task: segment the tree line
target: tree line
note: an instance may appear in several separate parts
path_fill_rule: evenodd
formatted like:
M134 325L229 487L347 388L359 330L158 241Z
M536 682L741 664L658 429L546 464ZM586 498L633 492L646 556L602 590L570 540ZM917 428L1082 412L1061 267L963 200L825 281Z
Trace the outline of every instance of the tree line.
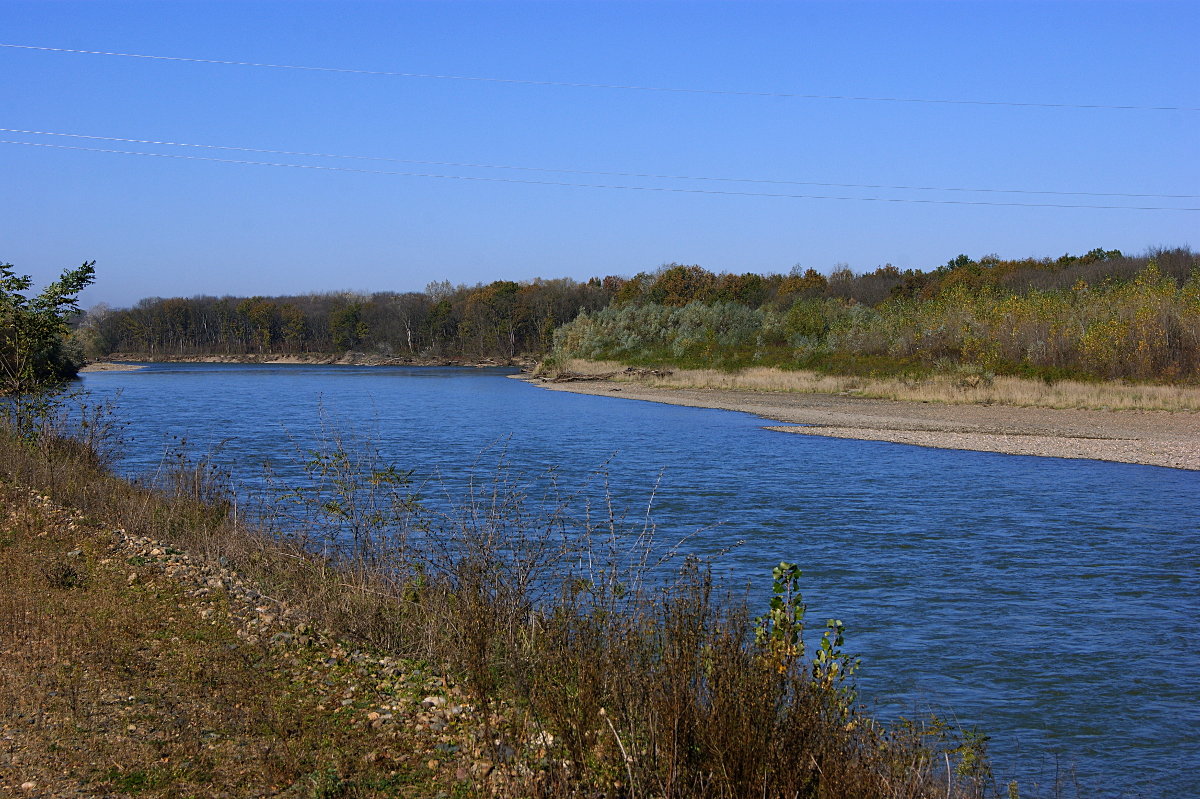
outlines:
M961 255L932 270L900 269L889 264L858 274L842 263L826 274L798 265L787 274L715 273L697 265L671 264L629 277L611 275L580 282L568 278L455 286L446 281L430 283L424 292L335 293L274 297L149 298L127 310L95 309L79 321L77 335L97 357L117 352L162 357L214 354L282 354L362 352L389 357L590 357L659 364L738 366L758 364L846 371L893 371L967 362L1001 372L1035 375L1196 381L1200 367L1200 256L1186 248L1158 249L1135 257L1103 248L1056 258L1007 259Z
M523 283L499 281L473 287L455 286L446 281L430 283L424 292L358 294L346 292L274 297L237 297L147 298L126 310L94 309L79 323L78 334L97 357L122 352L160 357L218 354L284 354L362 352L395 357L434 357L469 356L509 358L548 351L554 329L584 311L600 310L612 299L599 281L579 282L571 279L539 280Z

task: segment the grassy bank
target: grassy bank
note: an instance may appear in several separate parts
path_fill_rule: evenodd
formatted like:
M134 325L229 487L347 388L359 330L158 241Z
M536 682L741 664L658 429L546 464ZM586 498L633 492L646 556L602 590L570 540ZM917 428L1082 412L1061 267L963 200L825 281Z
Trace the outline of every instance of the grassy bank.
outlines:
M0 681L0 792L38 796L268 796L371 796L430 795L455 788L457 770L471 765L469 758L443 764L443 739L456 741L468 725L454 718L451 735L437 734L415 720L433 716L424 698L455 701L455 695L416 662L367 656L341 642L314 632L285 606L255 593L226 570L211 568L162 543L121 534L35 494L7 485L0 489L4 510L0 547L0 576L6 588L0 602L0 648L5 659Z
M556 375L604 375L615 381L637 382L657 387L687 389L716 389L849 395L903 401L1008 405L1028 407L1133 410L1200 411L1200 388L1116 382L1047 381L991 374L979 369L962 369L947 373L928 372L919 376L879 377L831 374L813 371L760 367L727 370L671 368L670 364L639 365L632 368L618 361L597 361L573 358L549 361L541 367L540 374L553 379Z
M368 449L334 437L309 462L310 485L287 494L287 525L248 525L209 468L179 460L153 489L116 479L89 447L46 435L33 442L0 435L4 600L0 644L11 666L0 675L0 749L7 788L44 794L381 796L385 795L900 797L979 796L992 790L982 745L936 724L886 728L864 715L854 699L853 658L845 653L838 624L806 632L798 571L781 566L755 597L724 596L701 563L686 560L655 569L647 527L625 528L601 509L584 509L501 474L439 511L424 506L406 478Z

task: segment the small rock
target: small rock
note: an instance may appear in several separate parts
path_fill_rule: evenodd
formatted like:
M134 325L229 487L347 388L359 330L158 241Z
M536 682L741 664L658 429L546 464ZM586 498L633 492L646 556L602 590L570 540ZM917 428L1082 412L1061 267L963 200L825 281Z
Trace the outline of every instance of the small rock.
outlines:
M36 782L32 781L26 781L20 785L22 790L27 791L31 791L36 790L37 786Z

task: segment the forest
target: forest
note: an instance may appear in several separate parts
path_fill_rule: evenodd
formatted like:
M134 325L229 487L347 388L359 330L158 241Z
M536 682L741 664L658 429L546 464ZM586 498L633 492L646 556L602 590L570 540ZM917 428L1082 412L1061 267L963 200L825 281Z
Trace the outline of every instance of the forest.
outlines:
M354 351L392 358L592 358L647 365L739 367L761 365L842 373L894 374L973 366L993 372L1047 379L1122 379L1195 384L1200 378L1200 255L1187 248L1156 249L1135 257L1099 248L1081 255L1013 260L961 255L934 269L901 269L889 264L861 273L839 264L828 274L797 266L787 274L715 273L697 265L670 264L629 277L610 275L581 282L568 278L455 286L446 281L430 283L424 292L334 293L271 297L147 298L127 310L96 308L75 320L75 336L93 358L115 354L161 358L207 355L335 353Z

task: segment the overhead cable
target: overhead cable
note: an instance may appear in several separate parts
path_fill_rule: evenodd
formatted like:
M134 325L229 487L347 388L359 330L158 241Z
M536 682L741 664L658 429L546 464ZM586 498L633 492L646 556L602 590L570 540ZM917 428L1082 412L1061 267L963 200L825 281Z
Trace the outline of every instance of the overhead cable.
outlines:
M115 52L6 43L0 43L0 47L7 48L67 54L93 55L176 62L374 76L554 87L618 90L686 94L843 101L1040 108L1193 112L1200 111L1200 107L1172 106L1032 102L846 95L829 95L786 92L673 87L509 78L328 67Z
M770 198L952 205L1026 207L1161 211L1200 211L1200 207L1139 206L952 200L921 198L893 198L792 194L672 187L602 184L492 177L377 170L333 166L216 158L173 153L159 153L87 147L40 142L0 140L0 144L18 145L43 148L219 163L238 165L276 167L321 171L498 183L598 189Z
M0 132L32 135L65 137L101 141L195 148L289 156L376 161L384 162L468 168L656 179L809 186L836 188L859 188L922 191L1109 197L1179 199L1198 199L1200 195L1112 192L1057 191L1047 190L949 187L821 182L777 179L694 176L662 174L486 164L467 162L404 159L392 157L338 154L153 140L6 128L0 127Z

